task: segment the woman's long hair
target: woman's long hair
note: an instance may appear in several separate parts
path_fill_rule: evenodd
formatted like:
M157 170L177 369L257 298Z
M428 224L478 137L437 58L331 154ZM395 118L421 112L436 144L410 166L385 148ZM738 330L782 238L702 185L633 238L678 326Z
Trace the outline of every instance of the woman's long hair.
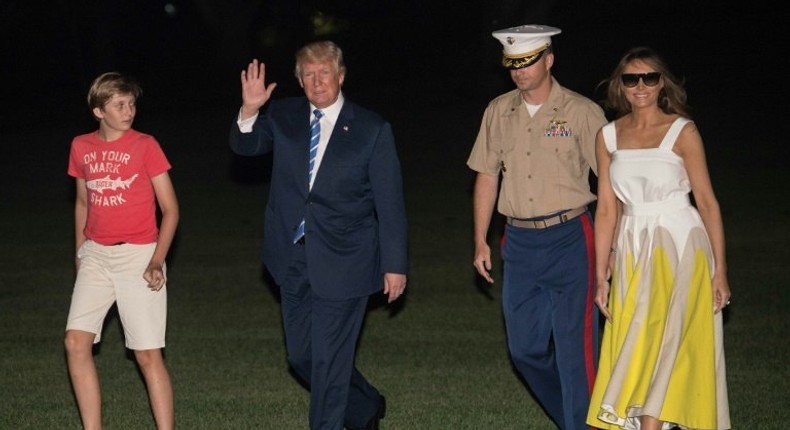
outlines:
M641 61L653 68L656 72L660 72L664 84L659 94L658 105L666 114L676 114L690 118L690 107L686 104L687 96L684 86L684 80L679 79L672 73L664 59L653 49L646 47L635 47L627 51L620 60L608 79L600 84L608 84L605 107L615 111L618 118L631 112L632 108L624 93L621 76L627 65L635 61Z

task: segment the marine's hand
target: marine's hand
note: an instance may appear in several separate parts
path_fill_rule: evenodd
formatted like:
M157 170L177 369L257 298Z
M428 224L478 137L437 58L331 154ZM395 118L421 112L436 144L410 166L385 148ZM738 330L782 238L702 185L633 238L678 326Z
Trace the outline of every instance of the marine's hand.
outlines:
M596 293L594 301L598 307L600 311L606 318L610 323L612 320L611 314L608 308L608 301L610 289L609 281L605 280L598 280L597 284Z
M242 98L243 102L241 115L243 120L256 114L263 105L268 101L277 85L276 83L272 83L266 86L265 81L265 65L254 59L248 66L247 70L243 70L241 73Z
M151 290L155 291L159 291L165 284L166 280L162 266L158 264L154 263L150 263L146 269L143 274L143 278L148 282L148 286Z
M388 303L391 303L398 299L404 292L406 288L407 278L405 274L390 273L385 273L384 278L384 294L388 295Z
M494 282L490 274L490 271L492 267L491 258L491 254L490 247L486 244L482 244L477 246L476 247L475 258L473 264L477 271L487 282L492 283Z
M726 276L721 275L717 273L713 278L712 282L714 305L714 313L717 313L730 304L731 293Z

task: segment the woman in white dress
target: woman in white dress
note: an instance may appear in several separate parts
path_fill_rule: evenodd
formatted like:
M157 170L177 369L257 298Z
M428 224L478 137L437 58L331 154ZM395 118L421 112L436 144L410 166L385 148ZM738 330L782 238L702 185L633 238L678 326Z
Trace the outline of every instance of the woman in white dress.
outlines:
M722 330L722 309L729 304L731 294L727 279L724 231L720 210L709 176L702 139L695 124L689 118L685 89L654 50L641 47L632 49L624 55L608 81L607 105L617 113L617 119L604 126L597 135L596 152L598 167L598 199L595 220L596 275L597 287L595 301L606 318L600 361L587 422L597 428L656 430L675 426L685 429L730 429Z

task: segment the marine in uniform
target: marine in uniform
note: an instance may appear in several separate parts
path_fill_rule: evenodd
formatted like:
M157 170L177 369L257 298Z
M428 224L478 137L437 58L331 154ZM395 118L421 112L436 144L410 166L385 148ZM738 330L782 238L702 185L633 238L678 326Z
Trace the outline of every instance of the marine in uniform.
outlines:
M597 173L594 150L596 133L606 122L603 109L589 99L560 85L550 72L555 60L551 39L560 29L542 25L525 25L492 32L503 46L503 66L508 70L516 88L493 99L485 110L479 132L466 164L477 173L473 196L474 214L475 268L490 283L491 253L487 236L495 206L507 219L501 249L504 270L502 299L509 351L514 364L534 396L560 429L583 429L597 365L599 315L594 303L594 256L593 221L588 205L596 199L590 188L589 173Z

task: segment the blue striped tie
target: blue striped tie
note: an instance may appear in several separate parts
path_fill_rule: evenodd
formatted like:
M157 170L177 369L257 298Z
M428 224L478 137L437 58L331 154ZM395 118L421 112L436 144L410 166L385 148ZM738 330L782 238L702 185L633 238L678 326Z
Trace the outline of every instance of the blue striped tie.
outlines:
M308 186L309 188L314 174L315 161L316 159L320 137L320 120L323 114L320 110L316 109L313 111L314 117L310 125L310 136L309 163ZM294 243L298 242L304 235L305 225L305 220L303 219L297 228L294 237Z

